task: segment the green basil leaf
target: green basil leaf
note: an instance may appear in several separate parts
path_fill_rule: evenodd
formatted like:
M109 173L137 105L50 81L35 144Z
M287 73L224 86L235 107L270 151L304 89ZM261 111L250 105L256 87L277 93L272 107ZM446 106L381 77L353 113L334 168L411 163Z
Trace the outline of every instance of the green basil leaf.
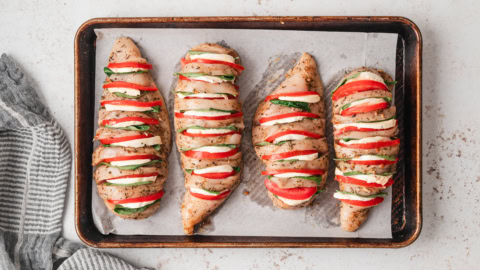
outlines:
M195 170L192 169L185 169L186 172L190 174Z
M151 181L146 181L144 182L140 182L128 184L121 184L109 183L105 183L106 186L135 186L149 184L154 183Z
M145 95L145 91L143 92L138 96L131 96L124 93L116 92L112 93L115 95L122 98L137 99L144 95Z
M150 204L139 208L130 208L124 207L120 205L116 205L114 209L115 212L122 215L126 215L143 212L151 206L161 200L159 199Z
M205 192L216 195L219 195L221 192L214 191L203 189Z
M143 70L128 72L124 72L118 73L114 72L110 69L108 67L104 67L104 72L107 76L111 76L113 74L125 74L142 73L146 73L150 71L147 70Z
M352 171L350 172L343 172L343 175L346 176L361 175L365 174L357 171Z
M360 140L356 138L344 138L340 140L343 140L341 141L348 142L354 140Z
M281 141L275 144L268 142L265 141L260 143L257 143L256 146L262 146L271 145L275 145L279 146L284 144L290 142L290 140L284 140L286 141Z
M177 76L180 75L187 77L195 78L196 77L206 76L217 77L225 81L233 81L235 80L235 76L233 75L212 75L205 73L186 73L179 72L173 74Z
M239 129L235 126L230 126L214 128L207 128L199 126L190 126L185 128L177 130L177 133L180 133L186 130L187 129L197 129L201 130L218 129L225 129L234 131L238 131Z
M160 106L153 106L151 111L148 112L152 112L156 113L160 112L161 109Z
M297 176L294 178L299 178L313 181L317 183L317 185L320 185L322 181L322 176L320 175L315 175L313 176Z
M318 190L318 188L315 194L316 195L322 193L326 191L326 188L325 188L321 190Z
M232 114L237 112L238 111L230 110L223 110L212 108L208 108L210 109L203 109L189 110L192 111L196 111L205 112L212 111L225 112L232 113ZM187 111L188 110L180 110L181 113L183 113Z
M353 171L349 172L344 172L343 175L346 176L363 175L371 175L388 176L392 175L394 174L389 172L385 173L375 174L364 173L356 171Z
M310 112L309 104L305 102L291 101L281 100L275 99L269 101L273 104L289 107L301 109L303 111Z
M397 81L385 81L385 83L388 87L389 86L397 84Z
M384 120L370 121L358 121L358 123L373 123L382 122L390 120L395 119L395 116L392 117Z
M264 141L264 142L257 143L256 146L261 146L272 145L272 143Z
M368 198L385 197L389 194L385 192L381 192L376 194L365 196L360 195L356 193L346 192L337 190L336 192L339 193L350 195L355 195L361 197Z
M195 55L208 54L217 54L212 52L196 51L190 50L187 52L191 55Z
M110 76L115 73L110 69L108 67L104 67L104 73L108 76Z
M233 167L233 168L236 172L240 172L241 170L241 168L239 167Z
M116 168L122 170L135 170L141 167L148 166L156 163L163 162L160 160L151 160L151 161L141 164L134 165L118 166L112 166L111 163L103 162L98 165L104 165L110 167Z
M347 77L341 81L341 82L330 94L330 96L332 96L336 90L345 84L347 80L352 79L357 77L362 73L360 72L357 73L352 75L348 77Z
M154 145L153 147L156 151L160 151L161 149L161 145L159 144Z
M138 131L146 131L150 129L150 126L148 125L135 125L124 127L114 127L109 125L105 125L105 127L115 129L127 130Z
M386 102L391 103L392 101L392 99L388 97L383 97L383 98Z

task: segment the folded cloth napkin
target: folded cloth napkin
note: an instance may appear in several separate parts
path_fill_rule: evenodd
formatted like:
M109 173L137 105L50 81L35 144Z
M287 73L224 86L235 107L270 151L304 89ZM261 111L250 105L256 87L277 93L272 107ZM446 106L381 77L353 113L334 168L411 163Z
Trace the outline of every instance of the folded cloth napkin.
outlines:
M85 248L78 244L70 242L60 237L65 196L71 168L71 153L69 144L63 131L40 101L36 92L30 85L25 76L11 59L4 54L0 57L0 269L137 269L132 266L116 258L89 248Z

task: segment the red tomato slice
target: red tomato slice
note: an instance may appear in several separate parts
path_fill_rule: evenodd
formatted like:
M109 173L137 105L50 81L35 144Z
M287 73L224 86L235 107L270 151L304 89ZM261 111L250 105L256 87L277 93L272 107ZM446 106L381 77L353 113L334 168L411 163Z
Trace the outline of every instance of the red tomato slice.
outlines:
M154 137L153 136L152 134L138 134L140 135L127 136L114 138L102 139L99 141L103 144L107 144L106 145L114 143L122 142L139 139Z
M267 117L260 118L259 121L261 123L265 123L271 121L277 120L285 118L301 116L305 117L314 118L319 118L320 116L316 114L307 112L292 112L294 113L289 113L278 115Z
M245 68L242 66L237 64L224 61L217 60L203 59L199 59L187 60L183 58L181 60L182 66L185 65L192 63L214 64L220 64L229 66L235 69L241 73Z
M102 121L102 125L113 125L119 123L133 121L143 122L144 124L155 125L159 124L159 120L152 118L132 117L122 117L124 118L106 119Z
M187 115L183 114L185 113L175 112L175 117L180 118L194 119L209 120L223 120L241 117L244 114L241 112L239 112L228 115L222 116L211 116L213 117L207 116L203 116Z
M121 161L134 160L143 159L158 160L161 158L155 155L132 155L130 156L119 156L102 160L102 162L108 162Z
M377 142L358 144L345 144L340 141L338 142L338 146L339 145L346 148L359 149L375 149L379 148L388 147L400 144L400 139L396 139L394 140L387 141L381 142Z
M318 153L318 150L296 150L298 151L293 151L281 153L277 154L267 155L262 156L262 159L267 160L280 160L296 156L304 155L308 155L316 153Z
M191 150L183 152L187 157L198 159L220 159L232 156L238 152L238 147L229 151L220 153L212 153L200 151Z
M189 190L190 194L195 197L200 199L207 200L219 200L224 198L228 196L231 192L230 190L226 192L222 193L218 195L211 195L213 196L191 192L191 190Z
M159 101L145 102L130 100L104 100L100 102L102 106L105 106L105 104L118 105L122 105L140 107L147 107L160 106L162 105L162 101L158 100Z
M106 66L109 68L127 68L131 67L134 68L151 69L153 68L151 64L145 63L147 64L132 62L123 62L121 63L110 63Z
M265 98L265 101L273 100L274 99L279 99L279 97L294 97L305 96L314 95L318 95L320 94L314 91L304 91L302 92L298 92L286 93L270 95Z
M353 164L366 165L385 165L394 164L398 162L398 158L397 157L395 161L385 160L351 160L347 162Z
M360 81L356 81L340 86L332 95L332 100L335 101L343 97L359 92L361 92L373 90L380 90L389 91L387 86L383 83L371 80L362 80Z
M227 133L208 134L204 134L188 133L186 130L182 132L183 135L193 137L212 137L223 136L236 134L240 134L240 132L236 131L229 132Z
M393 177L389 179L389 180L384 186L380 184L376 183L368 183L365 181L359 180L351 177L339 175L335 175L335 180L343 183L357 185L367 187L388 187L392 185L393 183Z
M114 81L116 82L112 82L104 84L103 87L104 89L111 88L127 88L145 91L155 91L159 90L155 87L149 87L136 84L122 81Z
M195 175L210 179L223 179L231 176L235 174L237 172L234 170L231 171L233 172L218 172L214 173L196 174L193 170L192 175Z
M285 130L287 131L280 132L265 139L265 141L272 143L274 140L280 137L291 134L302 135L307 136L313 138L321 138L323 137L317 134L305 131L299 130Z
M349 107L346 109L341 111L340 115L347 116L354 115L356 114L369 112L379 110L388 108L389 105L387 101L383 103L376 104L364 106L357 106Z
M155 194L150 195L142 197L132 198L125 199L121 200L110 200L109 198L108 202L114 204L119 204L134 203L150 201L161 199L164 194L164 192L162 189L161 191Z
M280 197L293 200L304 200L309 198L315 194L317 190L317 187L305 187L293 188L283 189L278 187L278 185L268 179L264 179L264 183L267 189L272 193Z
M323 170L305 169L280 169L278 170L262 171L262 175L273 175L287 173L302 173L314 175L322 175L326 172Z
M106 179L104 180L113 180L129 178L136 178L143 177L158 176L158 173L156 172L152 173L146 174L139 174L125 175L117 177Z
M347 132L354 131L362 132L379 131L383 131L392 129L396 127L397 126L391 127L393 128L383 129L363 128L360 128L353 126L349 126L345 127L336 131L335 131L334 135L340 135ZM397 119L397 123L398 125L398 121Z
M355 206L364 207L369 207L377 205L384 201L384 198L382 197L377 197L373 199L368 201L362 201L352 200L340 199L341 201Z

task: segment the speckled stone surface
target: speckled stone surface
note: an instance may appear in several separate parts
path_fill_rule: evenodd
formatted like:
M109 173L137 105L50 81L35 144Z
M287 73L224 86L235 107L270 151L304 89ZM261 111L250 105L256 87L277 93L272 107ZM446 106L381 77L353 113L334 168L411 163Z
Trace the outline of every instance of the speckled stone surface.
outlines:
M395 250L376 249L128 249L106 250L138 266L148 266L159 269L384 269L476 269L480 262L480 207L480 116L475 109L480 100L480 92L474 78L480 73L480 54L477 49L480 39L478 35L480 0L462 1L313 1L244 1L234 0L212 1L170 1L166 4L153 1L77 1L73 3L62 1L14 1L0 0L0 51L9 54L29 75L42 98L68 135L69 141L73 144L73 42L76 29L85 21L94 17L121 16L148 16L291 15L398 15L410 18L420 27L424 40L423 135L424 163L423 170L424 226L419 239L409 247ZM64 237L79 242L73 223L73 186L69 190L64 219Z

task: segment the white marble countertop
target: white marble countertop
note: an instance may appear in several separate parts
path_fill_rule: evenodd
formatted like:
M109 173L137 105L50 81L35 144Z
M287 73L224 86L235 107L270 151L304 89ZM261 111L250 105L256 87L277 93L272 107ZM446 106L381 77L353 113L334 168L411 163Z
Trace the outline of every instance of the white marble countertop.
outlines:
M125 249L105 250L139 266L167 269L344 269L352 268L361 269L475 269L480 262L480 211L478 207L480 198L480 116L474 108L480 100L479 88L472 81L480 71L480 54L478 50L480 18L480 0L462 1L366 1L272 1L263 0L184 1L176 0L163 4L159 1L74 1L14 1L0 0L0 53L7 53L27 72L42 98L68 135L70 143L74 141L73 114L74 103L73 90L73 41L76 30L85 21L93 17L138 16L236 16L267 15L392 15L408 17L416 23L422 32L424 41L423 82L423 215L423 230L418 240L410 246L402 249ZM74 228L73 209L73 186L70 185L64 218L63 236L71 240L79 241Z

